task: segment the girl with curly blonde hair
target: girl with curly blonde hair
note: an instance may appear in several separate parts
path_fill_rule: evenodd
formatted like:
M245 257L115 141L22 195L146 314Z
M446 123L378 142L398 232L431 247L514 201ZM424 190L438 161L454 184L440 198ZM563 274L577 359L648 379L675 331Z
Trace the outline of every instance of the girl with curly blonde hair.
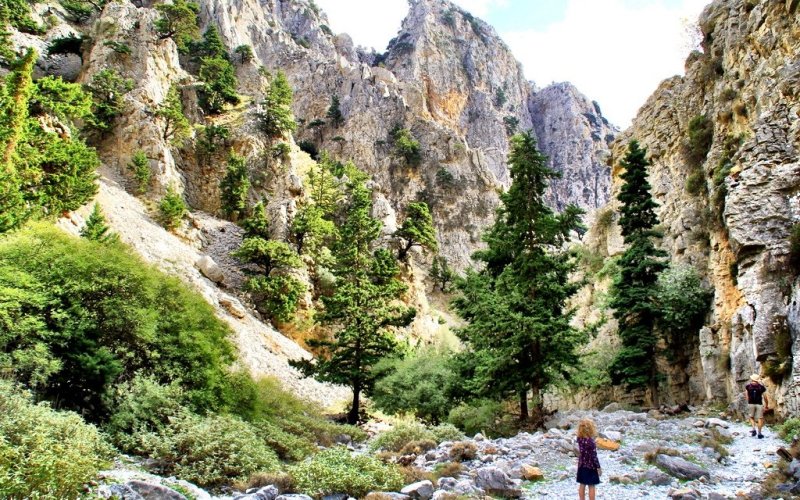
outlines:
M595 500L595 485L600 483L600 476L602 472L597 455L596 446L594 438L597 434L596 426L593 420L586 418L580 421L578 426L577 437L579 449L578 470L576 479L579 484L578 492L580 500L585 500L585 491L587 485L589 492L589 500Z

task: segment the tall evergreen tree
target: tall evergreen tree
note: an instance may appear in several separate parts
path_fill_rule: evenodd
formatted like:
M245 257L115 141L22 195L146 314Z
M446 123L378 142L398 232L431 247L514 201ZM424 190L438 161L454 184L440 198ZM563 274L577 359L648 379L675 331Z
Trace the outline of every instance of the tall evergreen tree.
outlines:
M228 159L228 164L224 178L220 182L221 200L222 210L236 221L244 216L247 206L247 195L251 185L248 174L246 159L232 152Z
M188 136L191 128L190 124L184 113L179 90L175 84L171 84L167 94L157 110L155 115L163 120L164 125L163 140L177 143Z
M186 51L190 43L198 38L199 34L199 30L197 18L199 10L199 5L194 2L183 0L174 0L173 2L160 4L155 7L161 15L154 23L155 29L160 39L172 38L180 51Z
M654 246L653 238L660 234L652 228L659 222L655 213L656 204L650 193L651 187L647 178L647 167L650 163L646 158L646 149L641 148L637 141L631 141L626 155L621 163L625 170L621 177L624 182L617 197L621 204L619 224L627 247L619 261L620 271L614 282L610 304L619 323L619 333L623 346L609 368L613 383L623 383L631 387L651 387L651 397L656 398L657 371L655 355L657 342L655 325L658 315L656 296L658 275L667 266L663 259L667 254Z
M290 85L284 73L279 71L271 80L269 85L265 92L265 98L258 113L259 125L261 129L268 137L273 138L279 137L285 133L296 130L296 123L291 109L292 97L293 93Z
M438 245L431 215L427 203L423 202L411 202L406 209L406 217L401 226L394 234L403 240L398 257L401 260L405 260L410 249L414 246L421 246L433 252L438 251Z
M340 107L340 101L338 96L334 95L331 98L331 103L328 109L326 116L333 125L338 128L344 121L344 117L343 116Z
M332 340L311 342L322 351L315 362L303 361L294 364L304 372L320 380L349 385L353 392L353 399L347 422L353 424L358 421L361 395L371 391L376 377L372 369L378 361L396 352L398 346L391 327L407 326L417 314L415 310L398 304L397 300L407 288L398 278L399 269L394 255L385 249L371 250L381 231L381 223L370 215L372 207L371 190L365 186L365 176L352 171L348 176L349 201L345 221L340 230L340 237L334 248L335 264L333 270L336 279L333 294L321 297L325 308L320 317L321 322L334 328Z
M454 300L455 309L469 323L456 333L473 353L474 377L467 383L474 392L497 398L519 395L520 420L528 420L528 391L532 391L538 415L542 415L542 391L559 377L566 377L577 361L576 349L584 339L584 335L570 326L571 312L566 303L578 286L568 278L575 263L563 246L571 231L579 229L581 210L571 205L558 216L544 203L544 194L550 180L558 177L558 173L547 167L547 158L538 151L534 138L529 131L512 137L509 164L512 183L508 191L502 194L495 224L483 236L489 247L472 257L486 264L481 272L470 271L457 285L461 295Z

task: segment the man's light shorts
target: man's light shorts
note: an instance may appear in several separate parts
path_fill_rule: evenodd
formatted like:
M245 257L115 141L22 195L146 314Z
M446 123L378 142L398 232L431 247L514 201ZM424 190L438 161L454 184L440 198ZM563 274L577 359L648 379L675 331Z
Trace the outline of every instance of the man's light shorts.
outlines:
M763 405L757 404L748 404L748 413L749 417L759 421L763 416Z

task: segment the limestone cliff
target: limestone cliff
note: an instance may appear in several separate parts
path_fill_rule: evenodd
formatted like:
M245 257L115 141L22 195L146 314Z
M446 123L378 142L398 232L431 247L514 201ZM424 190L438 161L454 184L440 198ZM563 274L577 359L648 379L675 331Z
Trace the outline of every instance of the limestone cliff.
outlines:
M790 261L790 231L800 218L800 164L797 156L800 145L800 24L797 1L771 1L736 0L712 2L701 15L700 24L704 38L702 49L687 58L686 75L665 80L641 109L631 128L623 133L613 147L613 184L619 187L619 163L628 141L635 138L648 148L651 161L650 178L664 235L661 246L668 251L672 260L693 265L701 272L715 297L705 325L686 348L688 360L681 368L663 366L668 375L664 394L676 402L712 400L725 401L737 399L744 381L754 372L769 376L769 387L784 411L795 413L800 409L800 356L792 356L799 346L798 282ZM710 137L710 148L697 148L703 128Z

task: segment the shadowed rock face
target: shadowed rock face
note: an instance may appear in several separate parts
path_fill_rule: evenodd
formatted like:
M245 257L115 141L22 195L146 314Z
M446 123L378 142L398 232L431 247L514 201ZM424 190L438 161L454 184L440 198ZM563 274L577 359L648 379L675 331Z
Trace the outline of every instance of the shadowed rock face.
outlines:
M304 1L202 0L200 14L206 24L214 22L228 46L252 45L256 60L238 70L243 90L258 97L263 80L255 69L262 65L271 71L284 70L295 89L294 112L303 124L296 133L297 141L307 141L341 159L351 159L374 176L376 189L400 215L408 202L421 198L431 205L443 253L458 267L467 267L470 255L480 244L480 233L491 222L498 202L497 192L510 184L506 162L509 136L516 130L534 129L554 168L565 173L564 178L555 182L549 199L557 209L573 202L591 211L607 199L610 175L603 161L614 130L601 115L598 108L567 83L538 91L525 79L520 65L490 26L444 0L413 0L401 29L384 54L365 53L346 34L331 35L325 15ZM410 165L393 153L392 129L397 126L408 128L421 145L422 159L419 165ZM326 115L332 96L338 96L344 121L339 127L327 122Z
M661 244L673 261L696 266L715 295L705 326L690 338L681 363L664 363L663 370L668 374L664 397L675 402L714 400L728 401L740 398L741 388L752 373L774 373L768 380L770 395L786 413L800 410L800 357L786 355L796 351L800 319L797 311L798 283L789 262L789 233L800 218L800 165L797 153L800 146L800 64L800 23L795 2L757 2L737 0L714 2L706 8L699 21L704 35L703 50L688 56L685 76L665 80L641 109L631 128L625 131L613 148L613 185L619 188L620 161L628 141L635 138L647 147L651 161L650 178L664 235ZM713 141L706 157L694 161L688 151L690 121L703 114L713 126ZM697 183L691 189L686 180L695 174Z

